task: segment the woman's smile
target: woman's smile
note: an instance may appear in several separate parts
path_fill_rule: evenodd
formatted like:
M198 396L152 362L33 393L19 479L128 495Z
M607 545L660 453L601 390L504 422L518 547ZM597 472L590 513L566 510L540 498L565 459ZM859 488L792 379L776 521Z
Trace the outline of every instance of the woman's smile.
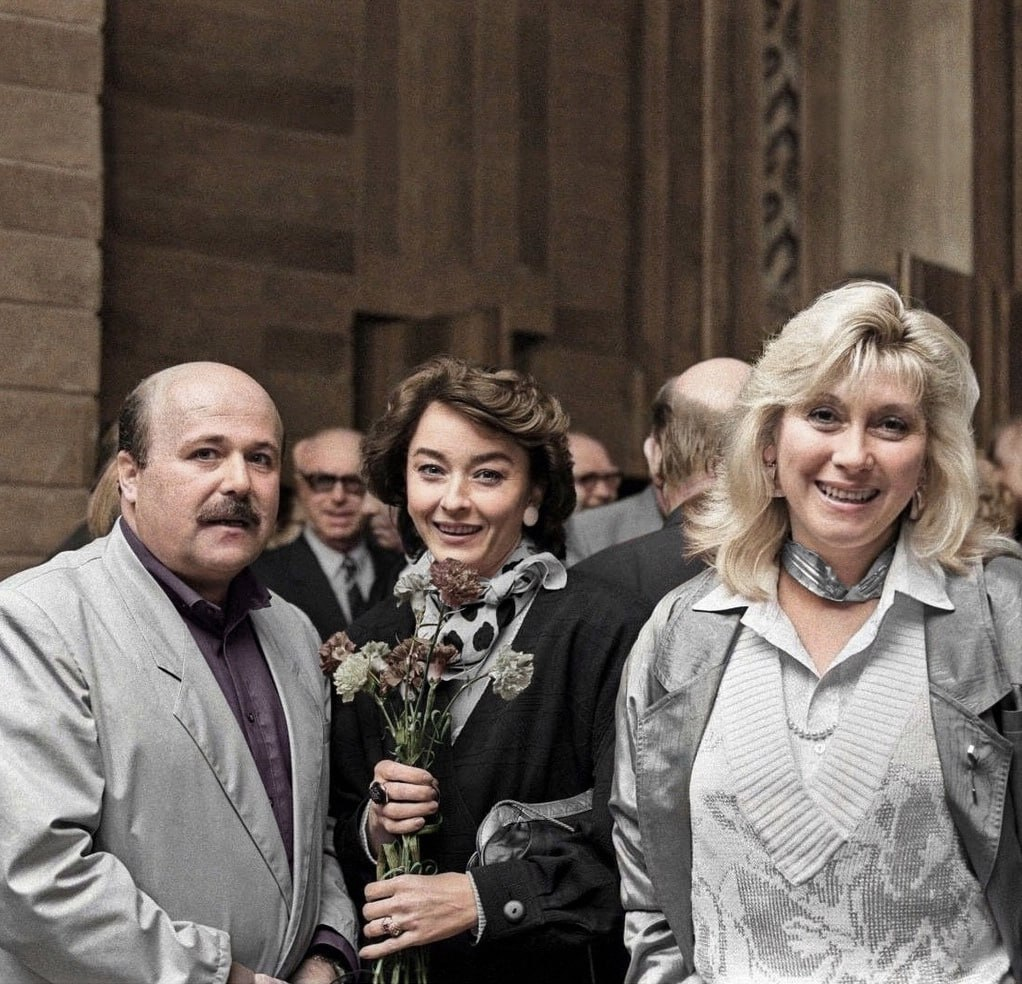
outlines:
M475 525L458 524L436 521L433 525L441 535L457 538L463 538L471 536L481 531L482 527Z
M854 489L842 488L838 486L817 481L817 487L826 498L837 503L862 504L873 500L881 494L876 488Z

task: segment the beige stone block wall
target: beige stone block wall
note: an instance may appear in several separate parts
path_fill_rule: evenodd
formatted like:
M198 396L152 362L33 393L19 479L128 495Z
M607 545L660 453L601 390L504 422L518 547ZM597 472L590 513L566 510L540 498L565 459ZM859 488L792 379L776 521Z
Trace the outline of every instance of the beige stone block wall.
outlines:
M907 0L894 5L883 0L844 0L840 5L841 55L839 97L841 177L840 199L841 259L844 271L892 271L898 252L903 251L964 273L973 273L972 206L972 23L973 9L970 0Z
M102 168L99 97L103 75L103 0L0 0L0 256L0 411L0 578L44 559L81 520L95 462L100 359L99 311L101 290Z

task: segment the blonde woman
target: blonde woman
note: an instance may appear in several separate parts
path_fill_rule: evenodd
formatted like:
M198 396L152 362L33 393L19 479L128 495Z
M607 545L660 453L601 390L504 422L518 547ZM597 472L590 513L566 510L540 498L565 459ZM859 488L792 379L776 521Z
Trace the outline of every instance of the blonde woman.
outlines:
M940 319L906 307L893 289L868 281L827 292L769 342L740 397L721 474L691 536L715 567L663 599L632 652L619 696L615 785L611 803L623 890L631 982L974 982L998 983L1022 975L1022 932L1017 888L1022 882L1022 565L1011 543L978 520L974 445L969 423L979 393L966 346Z

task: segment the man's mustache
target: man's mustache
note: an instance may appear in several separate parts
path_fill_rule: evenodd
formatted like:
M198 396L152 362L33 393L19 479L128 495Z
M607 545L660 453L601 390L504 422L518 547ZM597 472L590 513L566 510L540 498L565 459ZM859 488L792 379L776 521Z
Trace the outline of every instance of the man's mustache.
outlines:
M198 518L201 523L215 523L236 522L248 525L259 525L261 521L261 514L248 499L225 499L223 501L207 507L200 511Z

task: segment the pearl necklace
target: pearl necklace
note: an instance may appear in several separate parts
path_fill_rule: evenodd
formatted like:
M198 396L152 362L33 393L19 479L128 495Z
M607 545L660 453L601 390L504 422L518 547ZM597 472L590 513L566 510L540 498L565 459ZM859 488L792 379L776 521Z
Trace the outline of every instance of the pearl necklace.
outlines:
M826 728L816 731L811 731L801 728L792 721L790 717L787 717L787 725L790 731L800 738L813 742L825 740L833 734L837 727L836 723Z

